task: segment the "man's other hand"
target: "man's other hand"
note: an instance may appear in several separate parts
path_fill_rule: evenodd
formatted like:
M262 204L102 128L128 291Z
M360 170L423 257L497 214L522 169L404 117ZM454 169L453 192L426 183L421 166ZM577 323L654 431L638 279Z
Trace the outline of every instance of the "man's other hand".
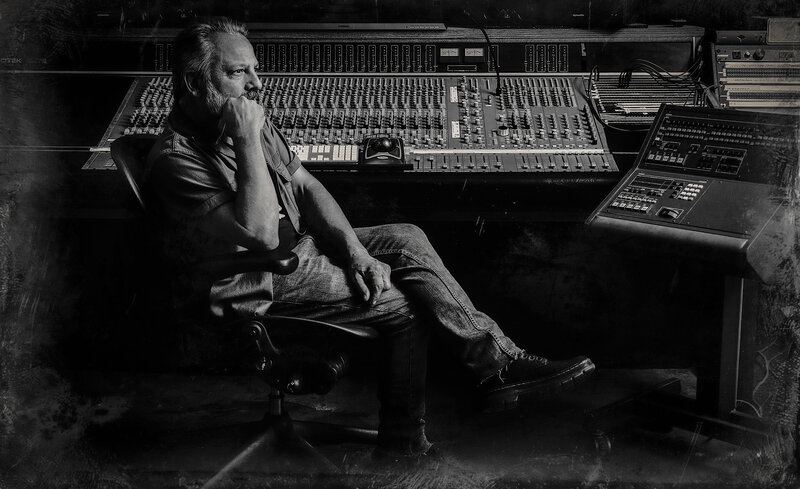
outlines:
M261 130L265 123L265 117L264 110L261 104L244 96L228 98L222 109L220 121L224 128L224 133L235 141L240 140L248 141L257 140Z
M360 292L364 301L369 303L370 306L374 306L383 292L391 288L390 274L391 270L390 266L366 254L362 254L352 258L350 264L349 271L350 277Z

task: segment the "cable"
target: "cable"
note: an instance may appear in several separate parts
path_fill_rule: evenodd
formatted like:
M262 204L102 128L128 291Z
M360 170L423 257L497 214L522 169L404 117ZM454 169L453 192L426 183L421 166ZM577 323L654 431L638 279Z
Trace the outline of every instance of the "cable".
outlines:
M476 20L472 17L468 10L461 10L476 26L482 33L486 41L486 47L489 53L489 59L494 63L497 88L496 86L495 96L500 96L502 93L499 62L495 53L491 48L491 43L487 32L483 26Z
M702 56L698 55L693 63L684 72L676 74L669 72L659 65L649 60L638 58L633 60L631 66L618 74L617 87L624 89L629 88L635 71L647 73L657 84L675 86L687 89L691 88L698 92L702 92L704 98L711 106L718 107L710 93L711 87L704 85L699 79L702 68ZM600 118L598 109L591 99L589 104L593 114L603 126L615 130L629 132L643 132L647 129L639 130L623 129L609 124ZM590 73L590 86L594 80L599 82L599 70L595 64Z
M686 71L678 74L674 74L669 72L659 65L649 60L638 58L633 60L632 65L627 69L621 72L619 76L618 85L621 88L627 88L631 80L633 72L637 70L642 71L650 75L654 80L672 84L676 84L684 86L693 86L702 90L705 86L698 80L702 67L702 56L697 56L695 60Z
M596 120L603 126L609 129L621 132L632 133L640 133L649 131L649 128L637 129L629 129L613 126L602 119L592 97L587 93L582 94ZM599 70L597 65L594 65L591 70L589 76L590 86L592 81L599 81Z
M704 39L700 39L697 45L697 49L695 53L695 59L688 69L681 73L675 74L669 72L659 65L649 60L638 58L633 60L632 66L620 73L618 84L619 88L626 88L629 84L631 80L633 71L638 70L644 71L651 76L654 80L659 81L686 86L690 85L694 86L699 90L706 88L699 79L701 74L703 63L702 48Z

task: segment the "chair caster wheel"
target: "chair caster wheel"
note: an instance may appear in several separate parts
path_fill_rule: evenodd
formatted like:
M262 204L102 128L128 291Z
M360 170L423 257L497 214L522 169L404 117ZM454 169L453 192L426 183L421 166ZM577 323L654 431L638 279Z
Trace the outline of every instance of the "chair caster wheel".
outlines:
M611 452L612 446L611 438L604 432L599 431L592 433L593 437L595 452L598 456L602 456L607 455Z

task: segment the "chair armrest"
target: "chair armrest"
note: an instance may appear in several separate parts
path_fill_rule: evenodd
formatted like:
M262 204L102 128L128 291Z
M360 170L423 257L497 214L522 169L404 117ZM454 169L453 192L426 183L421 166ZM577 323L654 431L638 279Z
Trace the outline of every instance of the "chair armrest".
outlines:
M245 251L215 256L204 260L195 265L194 271L195 279L201 281L215 281L242 273L258 271L269 272L282 275L290 274L297 268L299 261L297 255L290 251L280 250L272 250L270 251Z

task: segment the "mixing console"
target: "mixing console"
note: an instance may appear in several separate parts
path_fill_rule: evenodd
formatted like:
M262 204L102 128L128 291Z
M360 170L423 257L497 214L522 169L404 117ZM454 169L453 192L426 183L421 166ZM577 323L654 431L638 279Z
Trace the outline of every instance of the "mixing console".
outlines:
M263 86L258 99L272 123L282 131L292 148L311 170L365 169L358 165L361 141L368 137L384 135L403 139L406 150L406 162L413 166L412 172L566 172L571 173L614 172L618 169L607 147L604 134L596 123L586 102L581 77L511 76L503 77L501 95L496 95L494 78L485 76L353 77L275 76L262 79ZM105 151L111 141L125 134L161 133L172 103L171 79L167 76L135 80L86 169L114 168Z
M606 228L663 241L669 241L683 249L701 249L705 252L727 254L739 261L750 258L756 248L763 248L770 226L779 221L797 176L799 154L796 131L800 121L797 116L745 112L721 109L705 109L664 106L659 113L633 168L591 216L588 222Z

